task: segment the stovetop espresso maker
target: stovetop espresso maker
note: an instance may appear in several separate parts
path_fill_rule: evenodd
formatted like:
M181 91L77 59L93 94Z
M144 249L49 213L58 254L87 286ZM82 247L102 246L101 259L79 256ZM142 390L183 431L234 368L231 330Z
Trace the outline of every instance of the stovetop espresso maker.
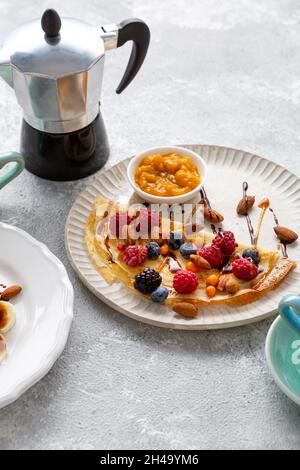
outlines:
M55 10L45 10L41 21L37 20L22 25L7 37L0 52L0 75L15 91L17 99L24 113L21 135L21 152L25 158L25 166L31 172L41 177L56 180L70 180L88 176L102 167L109 157L109 146L107 136L99 105L104 64L105 51L122 46L128 41L133 41L132 52L125 72L116 92L121 93L133 79L139 70L146 56L150 39L150 32L146 23L138 19L128 19L117 25L93 26L77 19L61 18Z

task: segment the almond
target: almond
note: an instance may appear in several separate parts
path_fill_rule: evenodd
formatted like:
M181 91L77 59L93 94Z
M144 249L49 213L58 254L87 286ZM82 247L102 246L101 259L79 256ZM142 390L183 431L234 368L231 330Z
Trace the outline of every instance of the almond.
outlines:
M18 285L12 285L4 290L0 295L0 299L6 301L8 301L19 294L22 290L22 287Z
M247 215L248 213L252 208L255 202L255 196L249 196L242 198L239 203L236 210L239 215Z
M191 261L197 265L199 267L203 269L211 269L211 265L210 264L207 260L202 257L198 255L191 255L190 257Z
M176 303L173 307L173 311L174 311L179 314L186 317L190 317L192 318L197 316L198 312L197 307L193 304L186 302L178 302L180 303Z
M279 226L279 225L273 228L277 236L281 242L285 243L290 244L294 242L298 239L298 237L297 233L285 227Z
M237 293L240 289L240 285L238 280L232 277L231 278L227 280L226 285L226 290L229 294L233 294Z
M224 219L224 217L219 213L213 209L209 208L210 207L205 207L204 210L204 217L208 220L213 223L219 223L223 221Z

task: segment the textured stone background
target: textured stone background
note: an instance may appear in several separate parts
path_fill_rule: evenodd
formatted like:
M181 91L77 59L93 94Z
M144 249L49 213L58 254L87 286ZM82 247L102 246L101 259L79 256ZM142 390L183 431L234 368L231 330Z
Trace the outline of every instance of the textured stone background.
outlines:
M136 323L113 311L98 300L78 281L67 260L63 235L66 218L74 200L87 181L63 184L43 181L25 172L1 192L0 216L2 221L19 226L46 244L65 263L75 290L75 319L66 350L48 376L15 403L0 412L0 448L118 449L131 448L181 449L218 448L300 448L299 428L300 409L281 394L269 375L264 354L264 342L271 321L230 331L188 333L166 331ZM45 7L54 6L63 14L77 16L96 24L117 22L127 17L139 16L149 23L152 33L152 45L145 65L132 86L120 97L113 92L123 72L129 52L128 46L107 55L103 95L103 108L112 147L111 162L116 162L145 147L168 143L212 143L250 150L279 162L300 176L299 152L300 148L300 6L297 0L153 0L96 0L74 1L2 0L0 4L0 29L2 37L20 22L41 15ZM17 149L21 114L11 90L0 81L0 151Z

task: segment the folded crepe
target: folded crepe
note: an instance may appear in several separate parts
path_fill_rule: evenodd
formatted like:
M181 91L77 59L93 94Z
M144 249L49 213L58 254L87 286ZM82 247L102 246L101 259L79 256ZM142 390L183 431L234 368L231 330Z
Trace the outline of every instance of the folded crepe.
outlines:
M123 260L123 254L118 247L121 240L111 235L109 224L110 217L114 214L128 211L126 207L108 200L101 196L97 196L85 227L85 242L90 256L95 267L102 277L109 283L122 282L129 288L134 289L134 277L146 268L154 269L159 272L162 278L162 285L168 288L169 295L165 303L170 304L186 301L201 305L214 305L222 303L227 305L238 306L252 302L262 297L277 287L296 266L296 262L287 258L282 257L279 252L266 251L258 247L260 258L260 272L254 280L250 281L238 280L240 288L235 294L230 294L219 289L213 298L208 298L206 292L206 278L212 274L216 274L234 278L233 273L223 274L217 269L206 269L197 273L199 280L198 288L192 294L179 294L173 289L174 261L178 264L181 269L185 269L187 261L177 249L175 260L173 256L160 256L154 260L147 259L142 265L135 267L128 266ZM202 230L195 235L205 245L209 245L215 236ZM236 253L242 254L247 245L237 244ZM136 241L136 244L144 244L152 240L144 238ZM184 231L185 227L177 224L175 228Z

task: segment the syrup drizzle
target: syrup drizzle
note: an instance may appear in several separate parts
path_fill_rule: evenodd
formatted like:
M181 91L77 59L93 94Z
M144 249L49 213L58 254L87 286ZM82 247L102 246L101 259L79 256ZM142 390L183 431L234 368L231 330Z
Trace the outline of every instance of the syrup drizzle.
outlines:
M287 244L284 242L280 242L280 243L282 254L284 258L288 258L287 248ZM273 209L271 208L269 208L270 211L273 215L276 226L279 226L279 221Z
M254 246L256 246L256 238L253 227L251 219L248 213L245 216L247 222L251 243ZM246 205L247 207L248 197L247 192L249 187L248 183L244 181L243 186L243 196L246 200Z
M211 215L212 208L205 189L204 190L204 186L200 191L201 198L204 202L205 203L205 207L209 209ZM217 234L217 230L215 225L213 224L211 224L211 229L213 233L213 234ZM221 231L223 230L219 228L219 231Z
M259 237L261 230L263 220L267 210L269 208L270 202L268 198L264 198L258 206L261 210L262 208L261 212L257 230L255 238L255 249L257 246Z
M112 251L111 250L110 245L109 236L106 236L105 240L104 242L107 250L109 254L109 262L111 263L115 263Z
M213 233L216 234L217 234L217 230L215 225L213 224L211 224L211 228Z
M207 195L206 191L203 186L203 188L200 191L201 198L204 200L208 208L211 209L211 205Z
M280 225L279 224L279 221L273 209L271 208L269 208L270 211L273 215L276 226Z

